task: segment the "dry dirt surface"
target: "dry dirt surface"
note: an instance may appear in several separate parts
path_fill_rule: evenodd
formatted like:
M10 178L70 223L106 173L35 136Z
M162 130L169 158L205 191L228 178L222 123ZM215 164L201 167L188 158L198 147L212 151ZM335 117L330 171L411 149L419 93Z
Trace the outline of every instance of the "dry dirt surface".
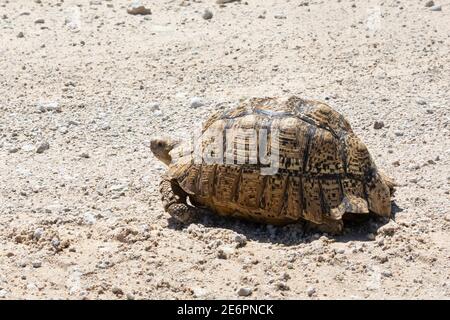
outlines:
M381 1L256 0L236 1L220 5L214 0L183 1L179 0L143 1L152 14L134 15L127 13L131 0L0 0L0 299L167 299L266 298L335 299L450 298L450 161L450 3L440 0L432 5L423 0ZM213 111L251 96L294 95L325 101L345 116L370 150L377 165L399 182L390 222L373 219L347 225L344 235L335 237L306 231L296 224L279 228L205 215L201 222L183 228L169 219L159 200L158 183L165 166L154 158L148 147L150 138L156 134L184 137Z

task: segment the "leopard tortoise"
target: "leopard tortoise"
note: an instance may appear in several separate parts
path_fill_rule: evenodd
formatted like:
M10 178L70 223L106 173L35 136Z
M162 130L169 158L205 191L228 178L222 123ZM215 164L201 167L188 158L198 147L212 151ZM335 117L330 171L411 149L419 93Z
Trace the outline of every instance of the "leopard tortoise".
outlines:
M232 216L269 224L280 225L302 221L323 231L338 234L343 230L343 216L359 216L371 213L385 217L391 216L391 198L396 184L378 170L365 145L354 133L348 121L340 114L324 103L292 96L288 98L252 98L229 110L216 112L203 125L200 138L191 143L164 138L153 138L150 147L156 157L169 167L162 179L160 189L165 210L173 217L183 223L189 223L196 220L203 209L225 216Z

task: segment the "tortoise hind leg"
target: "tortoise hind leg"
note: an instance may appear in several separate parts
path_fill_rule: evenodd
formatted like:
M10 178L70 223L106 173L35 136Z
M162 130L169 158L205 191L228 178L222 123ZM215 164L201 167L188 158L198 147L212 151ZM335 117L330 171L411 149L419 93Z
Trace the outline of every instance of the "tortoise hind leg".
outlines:
M175 181L164 178L163 179L160 184L160 191L165 211L169 213L173 218L182 223L187 224L191 223L198 219L198 214L195 208L187 204L186 200L187 196L185 193L178 185Z

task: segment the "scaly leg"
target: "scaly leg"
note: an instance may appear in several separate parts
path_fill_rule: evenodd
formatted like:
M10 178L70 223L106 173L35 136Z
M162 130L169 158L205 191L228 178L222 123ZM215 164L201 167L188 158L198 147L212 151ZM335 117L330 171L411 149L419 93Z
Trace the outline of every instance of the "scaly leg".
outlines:
M186 224L192 223L194 221L198 218L198 213L194 207L190 206L185 202L187 197L185 193L178 185L175 181L164 178L163 179L160 184L160 191L162 198L164 209L167 212L174 218L180 222Z

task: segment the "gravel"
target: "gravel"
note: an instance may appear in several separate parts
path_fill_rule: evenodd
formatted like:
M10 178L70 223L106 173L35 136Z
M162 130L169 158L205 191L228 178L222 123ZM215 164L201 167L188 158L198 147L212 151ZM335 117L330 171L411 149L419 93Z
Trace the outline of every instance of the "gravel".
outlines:
M205 10L202 15L202 18L206 20L209 20L213 18L213 14L210 10L206 9Z
M44 141L40 143L36 149L36 153L41 154L43 153L50 148L50 146L48 142L46 141Z
M241 296L250 296L252 294L253 290L251 288L245 287L243 287L238 290L238 295Z
M6 290L6 299L125 299L130 294L137 299L232 299L248 297L252 299L308 299L307 288L315 288L314 299L346 299L357 296L363 299L444 299L450 295L448 284L448 195L450 146L447 103L450 90L450 43L447 6L443 1L432 5L442 5L442 12L431 12L425 1L383 4L381 13L362 0L354 9L348 1L243 1L218 5L213 1L158 1L140 1L154 13L146 16L127 14L130 2L101 1L101 5L90 5L88 1L50 2L2 1L0 27L4 40L1 47L0 162L0 290ZM323 100L346 117L353 130L367 146L378 168L398 182L392 206L396 225L376 217L346 222L346 233L338 237L304 229L302 225L267 226L204 214L193 229L176 223L163 209L158 186L166 167L149 152L148 140L156 135L185 139L210 115L251 97L295 95ZM202 15L208 6L214 17L207 22ZM50 144L42 155L35 152L44 141ZM249 296L238 296L241 287L253 290ZM44 231L38 241L33 235L39 227ZM36 259L43 264L38 270L31 265ZM111 291L115 286L124 292L119 296ZM375 121L385 125L375 130ZM279 13L287 19L275 19ZM33 23L44 18L45 24Z

